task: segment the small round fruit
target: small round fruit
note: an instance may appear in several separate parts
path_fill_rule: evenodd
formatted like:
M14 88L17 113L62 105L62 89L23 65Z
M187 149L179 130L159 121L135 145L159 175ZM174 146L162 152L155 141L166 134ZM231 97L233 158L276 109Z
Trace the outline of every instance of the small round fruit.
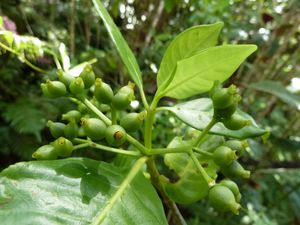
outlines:
M89 63L80 74L79 77L82 78L82 79L84 83L85 88L89 88L94 84L95 80L95 75L93 71L92 67Z
M210 203L215 209L220 211L222 212L231 211L235 214L238 215L241 207L236 201L234 195L230 189L224 186L220 185L215 185L209 190L208 197Z
M112 100L112 104L115 109L119 110L123 110L125 109L130 105L131 101L135 99L134 92L134 84L130 82L129 82L127 86L122 87L116 94L113 98Z
M123 117L122 117L120 121L120 125L128 132L134 132L141 128L146 113L144 112L140 112L142 113L129 113Z
M234 162L229 165L230 166L222 167L220 169L221 171L226 177L231 178L249 178L250 176L250 171L244 169L239 162L235 161Z
M50 97L51 98L56 98L64 96L67 93L66 88L66 87L62 82L58 81L52 81L48 80L46 83L47 90Z
M79 111L75 110L72 110L62 115L62 120L72 121L79 122L81 118L81 113Z
M47 123L47 128L48 126L51 134L54 138L58 138L62 136L64 136L64 129L66 125L60 122L54 122L49 120Z
M110 86L102 81L100 78L97 78L95 82L95 86L94 95L98 102L101 103L106 104L110 104L112 100L114 95L112 90Z
M50 160L57 159L58 155L54 147L55 146L49 145L44 145L40 147L32 154L32 157L38 160Z
M111 146L117 146L115 147L122 145L126 140L126 132L123 127L122 127L118 125L111 125L106 129L105 136L107 143Z
M251 125L251 120L246 119L243 117L237 114L233 114L231 117L224 120L222 122L227 129L234 130L239 130L248 125Z
M69 88L70 92L75 95L80 94L82 94L83 93L85 89L84 89L85 87L83 79L81 77L77 77L70 83Z
M236 112L237 108L237 103L238 102L234 103L227 107L223 109L214 108L214 118L219 119L217 120L221 120L224 119L229 118Z
M236 155L239 157L241 157L244 153L246 147L248 146L247 141L230 140L228 141L226 141L223 145L228 147L235 151L236 151Z
M77 137L78 135L78 131L79 129L77 123L75 121L71 121L65 126L64 131L65 137L69 139L73 139Z
M234 182L231 180L227 179L223 179L219 184L220 184L230 189L234 195L237 202L240 202L241 196L238 185Z
M63 137L59 137L61 138L56 139L53 143L54 148L58 155L59 156L63 157L67 157L70 156L73 150L73 146L72 142L67 139Z
M102 120L95 118L82 118L81 120L81 124L86 135L94 141L98 141L103 139L105 136L105 132L107 128L105 124Z
M233 104L234 100L234 96L237 92L237 90L236 86L232 85L228 88L220 88L215 90L212 94L211 98L213 102L214 108L223 109Z
M60 82L65 83L63 84L67 87L69 87L71 83L71 82L76 78L68 74L62 70L57 70L57 75Z
M225 146L221 146L217 148L216 148L214 152L213 153L213 159L216 164L222 167L230 165L233 161L237 159L237 157L234 150L231 149Z

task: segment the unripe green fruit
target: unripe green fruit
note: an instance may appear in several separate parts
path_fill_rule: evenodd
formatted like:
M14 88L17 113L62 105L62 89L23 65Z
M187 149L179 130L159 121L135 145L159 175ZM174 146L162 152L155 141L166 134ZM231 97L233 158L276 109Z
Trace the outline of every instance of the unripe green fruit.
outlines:
M69 139L73 139L77 137L78 135L78 131L79 129L77 123L75 121L71 121L65 126L64 131L65 137Z
M53 98L52 97L49 92L46 84L45 83L41 83L41 85L40 86L43 93L45 97L49 98Z
M121 126L117 125L111 125L106 129L105 136L107 143L111 146L117 146L115 147L122 145L126 140L126 132Z
M58 155L54 147L55 146L49 145L44 145L40 147L32 154L32 157L38 160L50 160L57 159Z
M66 87L62 82L58 81L52 81L48 80L45 85L46 85L46 87L42 85L42 91L43 89L47 90L48 93L47 93L50 98L55 98L64 96L67 93L66 88ZM46 94L45 92L44 94Z
M217 120L221 120L224 119L229 118L236 112L237 108L237 102L234 103L227 107L223 109L220 109L214 108L214 118L219 119Z
M102 81L100 78L97 78L95 82L95 86L94 95L97 101L101 103L108 104L110 104L114 96L113 92L110 86Z
M233 104L234 98L234 91L233 93L228 89L230 88L222 88L220 89L215 91L212 95L212 99L214 107L215 108L222 109L226 108L232 104Z
M71 93L75 95L80 94L82 94L84 91L85 86L84 83L83 79L80 77L76 77L70 84L69 89Z
M101 120L96 118L82 118L81 120L81 124L83 128L86 135L94 141L98 141L103 139L105 136L106 127L105 123Z
M95 75L94 73L91 65L87 65L82 72L81 72L79 77L82 78L82 79L84 83L85 88L89 88L94 84L95 80Z
M123 117L122 117L120 121L120 125L128 132L134 132L141 128L144 119L146 115L147 114L144 112L139 113L129 113Z
M237 157L234 150L231 149L225 146L221 146L217 148L216 149L213 154L213 159L216 164L222 167L230 165L233 161L237 159Z
M216 209L223 212L230 211L237 215L239 214L239 210L241 207L235 200L235 199L234 195L230 189L224 186L220 185L214 185L209 191L208 198L211 205Z
M75 110L72 110L62 115L62 120L72 121L79 122L81 118L81 113L79 111Z
M249 125L251 125L251 120L244 119L243 117L237 114L233 114L230 118L223 120L222 122L227 129L233 130L237 130L241 129L246 126Z
M53 122L49 120L47 123L47 128L48 126L51 134L54 138L58 138L62 136L64 136L64 129L66 125L62 123L58 122Z
M57 74L59 81L60 81L67 87L69 87L71 83L71 82L76 78L68 74L61 70L57 70Z
M59 137L61 138L56 139L53 143L54 148L58 155L59 156L63 157L67 157L70 156L73 150L73 146L72 142L67 139L63 137Z
M223 179L219 184L226 187L230 189L234 195L237 202L240 202L241 196L238 185L234 182L228 179Z
M226 141L223 145L228 147L231 148L231 149L236 151L236 155L239 157L240 157L244 154L245 148L246 146L247 148L247 143L246 141L230 140L228 141Z
M239 162L235 161L234 162L229 165L230 166L222 167L220 169L221 171L226 177L231 178L249 178L250 176L250 171L246 170L241 166Z
M115 109L119 110L123 110L127 108L130 104L131 101L135 99L134 92L134 84L130 82L129 82L127 86L122 87L116 94L113 98L112 100L112 104Z

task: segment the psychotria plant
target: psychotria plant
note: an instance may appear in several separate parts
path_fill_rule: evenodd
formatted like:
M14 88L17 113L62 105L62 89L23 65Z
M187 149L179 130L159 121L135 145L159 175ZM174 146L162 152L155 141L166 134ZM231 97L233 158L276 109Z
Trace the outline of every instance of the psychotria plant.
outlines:
M229 45L215 46L223 23L191 27L180 34L171 42L164 55L157 76L157 90L150 105L144 91L141 73L136 60L120 32L99 0L93 0L96 10L102 19L127 69L132 81L117 90L95 75L89 61L70 68L68 55L64 54L57 58L57 79L47 81L41 84L42 93L49 98L67 97L78 105L77 109L72 110L62 115L60 122L48 121L47 125L54 140L50 143L39 148L32 155L37 161L16 164L2 171L0 178L0 215L2 224L121 224L152 225L168 223L162 206L162 201L171 212L175 224L185 224L184 220L177 208L176 204L190 204L207 197L213 208L218 211L239 214L241 196L238 186L232 179L249 178L250 171L245 170L238 161L247 146L247 138L261 136L266 132L259 128L251 117L238 109L238 104L241 99L236 86L232 85L227 88L222 88L221 83L230 77L243 61L257 49L255 45ZM168 146L157 148L152 148L152 131L155 127L155 113L164 110L169 111L189 126L199 131L193 137L175 136ZM74 151L82 151L86 148L93 148L118 154L129 161L126 167L117 166L112 163L97 161L86 158L71 157ZM209 98L202 98L180 103L174 106L158 106L160 99L166 96L177 99L185 99L205 92L209 93ZM156 155L161 155L165 164L178 178L175 182L157 169ZM139 112L133 112L129 110L130 103L135 99L135 86L139 91L144 108ZM143 130L143 141L138 140L135 132ZM0 46L10 51L10 45L6 42ZM223 179L218 178L218 174L222 174Z

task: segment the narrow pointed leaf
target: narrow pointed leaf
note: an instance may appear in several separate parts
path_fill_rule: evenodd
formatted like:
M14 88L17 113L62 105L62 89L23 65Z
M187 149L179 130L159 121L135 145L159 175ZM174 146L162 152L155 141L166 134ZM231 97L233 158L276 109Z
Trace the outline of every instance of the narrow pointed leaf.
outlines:
M89 159L79 158L67 158L69 159L46 161L38 161L23 163L19 163L9 167L0 173L0 212L1 224L9 225L24 224L35 224L52 225L73 224L90 225L95 217L106 205L113 193L117 190L128 171L115 167L110 164ZM138 225L145 224L149 225L158 224L167 225L160 199L148 180L140 173L139 173L125 191L121 197L106 216L102 224L109 225L123 224Z
M189 101L184 103L178 104L172 107L167 107L168 110L173 113L181 120L188 125L194 128L199 130L203 130L207 126L211 120L213 116L213 108L211 99L207 98L200 98L202 99L197 99ZM218 123L214 125L210 131L210 133L230 137L240 139L245 139L245 138L261 136L267 132L266 130L259 128L251 116L248 114L239 110L238 109L237 113L246 119L250 120L252 121L252 125L245 126L244 128L235 131L227 129L222 123Z
M143 86L142 81L141 72L138 65L135 57L121 33L118 28L115 24L107 11L103 5L100 0L93 0L94 5L97 12L103 21L106 28L113 42L119 53L121 58L127 69L131 78L135 83L138 87L141 90Z
M186 30L181 33L171 42L166 51L163 57L157 77L158 86L162 86L162 83L167 82L172 74L172 73L176 66L177 61L187 58L191 56L197 52L206 48L214 46L217 44L217 40L221 29L224 23L220 22L210 25L201 25L192 27Z
M218 80L222 82L229 78L246 58L258 48L254 45L225 45L221 46L213 47L204 50L193 56L177 62L177 67L173 78L169 85L163 90L157 90L161 96L167 96L179 99L184 99L197 94L206 92L211 89L214 81Z

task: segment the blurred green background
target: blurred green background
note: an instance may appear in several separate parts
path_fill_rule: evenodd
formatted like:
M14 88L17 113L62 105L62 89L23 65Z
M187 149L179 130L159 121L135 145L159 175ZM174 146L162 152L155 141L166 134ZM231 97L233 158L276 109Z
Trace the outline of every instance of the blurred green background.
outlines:
M242 160L243 165L254 172L251 179L239 183L242 189L244 211L238 216L227 214L216 214L205 200L189 206L179 206L189 225L204 224L257 224L300 225L300 49L300 0L253 0L249 1L231 0L104 0L105 5L136 55L143 74L146 93L150 100L156 89L156 74L163 54L171 40L183 30L194 25L213 23L222 20L225 24L220 37L219 44L234 43L252 43L258 45L258 51L249 58L224 85L233 83L239 87L243 97L241 107L255 118L260 126L270 131L269 140L251 139L247 154ZM50 48L57 49L61 42L65 44L70 55L72 65L95 58L99 60L92 66L96 74L115 87L126 84L129 77L122 63L92 5L91 0L47 0L43 1L27 0L0 0L0 15L3 19L3 27L0 32L5 29L13 32L21 40L24 56L34 64L49 72L45 75L37 72L21 62L22 58L9 53L0 48L0 114L0 170L18 161L31 160L31 154L39 146L52 140L46 126L47 119L58 120L61 114L75 107L66 99L50 100L42 96L39 84L46 79L55 77L55 67L52 57L46 54L41 56L39 50L40 39ZM158 118L154 138L157 145L166 146L172 137L187 128L169 114L160 113ZM89 151L84 155L95 158L108 157ZM173 99L164 99L165 104L173 104Z

